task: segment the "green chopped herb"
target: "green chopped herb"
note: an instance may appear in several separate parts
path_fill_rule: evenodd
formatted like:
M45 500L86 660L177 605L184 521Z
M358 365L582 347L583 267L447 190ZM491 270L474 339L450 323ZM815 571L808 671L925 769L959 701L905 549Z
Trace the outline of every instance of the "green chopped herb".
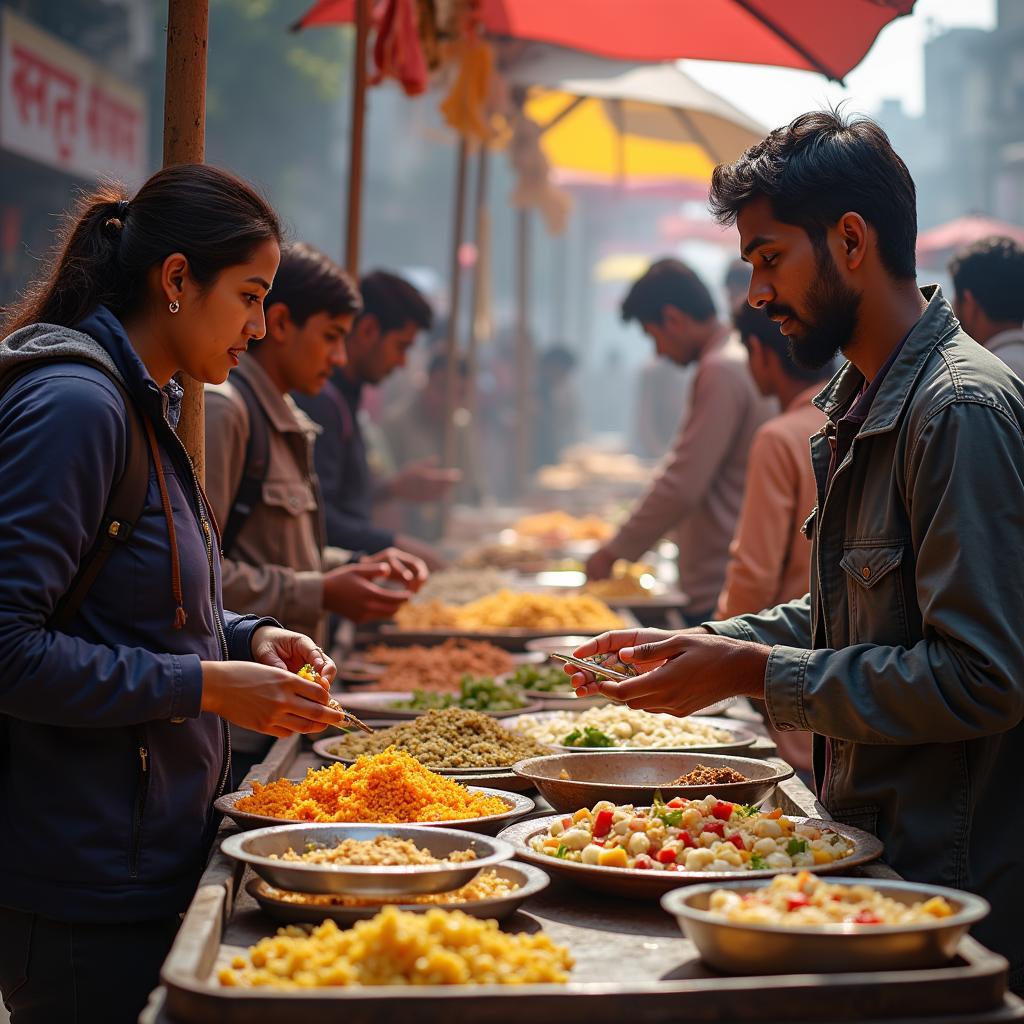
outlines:
M560 859L565 859L568 855L569 851L567 847L563 844L559 844L555 852L555 856Z
M768 866L764 858L759 853L753 853L749 862L750 870L766 870Z
M665 825L671 827L677 827L681 824L683 813L683 809L670 810L663 814L658 815Z
M759 806L752 804L735 804L734 809L744 816L751 817L759 813Z
M806 852L808 846L807 841L803 839L791 838L787 845L787 852L790 857Z
M603 748L616 746L615 740L600 730L592 726L585 726L582 734L579 729L575 729L562 740L562 746L589 747Z

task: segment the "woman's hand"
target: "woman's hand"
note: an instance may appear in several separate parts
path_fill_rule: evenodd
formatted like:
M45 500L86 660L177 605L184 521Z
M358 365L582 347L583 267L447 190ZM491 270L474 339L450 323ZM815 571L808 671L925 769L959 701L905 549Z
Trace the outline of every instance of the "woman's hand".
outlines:
M636 665L643 672L639 676L622 682L593 677L590 673L574 673L573 680L578 697L598 693L633 708L683 717L719 701L736 696L748 696L763 699L765 673L771 647L720 636L698 627L678 633L656 630L617 631L600 636L581 646L576 653L578 657L614 651L624 663Z
M313 733L322 731L327 725L339 725L345 717L328 706L329 690L282 667L235 661L202 663L203 683L202 709L219 715L237 725L279 738L296 733Z
M307 663L330 684L336 676L337 666L308 636L280 627L267 625L256 630L251 641L252 659L260 664L296 673Z

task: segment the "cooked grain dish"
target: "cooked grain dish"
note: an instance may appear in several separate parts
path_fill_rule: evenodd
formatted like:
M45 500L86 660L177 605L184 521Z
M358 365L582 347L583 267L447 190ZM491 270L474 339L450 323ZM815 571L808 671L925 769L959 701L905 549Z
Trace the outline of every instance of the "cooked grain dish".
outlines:
M445 858L435 858L427 848L418 847L412 840L390 836L377 836L370 840L345 838L332 847L310 841L302 852L290 849L280 856L271 854L270 859L326 866L409 866L447 863L463 863L476 859L476 853L472 850L454 851Z

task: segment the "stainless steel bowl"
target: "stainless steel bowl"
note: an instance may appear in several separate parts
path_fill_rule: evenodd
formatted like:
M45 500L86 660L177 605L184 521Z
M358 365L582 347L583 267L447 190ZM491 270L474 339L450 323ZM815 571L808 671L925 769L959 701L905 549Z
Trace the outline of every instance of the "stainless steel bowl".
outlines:
M739 892L766 887L768 881L734 881L685 887L666 893L660 902L665 910L676 918L682 930L696 946L703 960L718 971L739 974L774 974L923 969L948 963L969 927L986 916L991 908L983 898L957 890L896 880L841 878L829 878L831 884L868 885L907 905L941 895L955 908L953 916L928 923L898 926L841 924L801 928L733 923L707 910L712 892L723 888Z
M492 869L499 876L520 886L509 895L465 902L396 903L400 910L424 913L433 908L458 910L477 918L502 920L510 916L529 898L545 889L550 881L546 873L535 867L524 864L503 864ZM318 924L328 918L347 927L359 920L370 919L380 912L383 903L370 903L354 906L341 904L325 905L291 902L280 898L260 878L250 878L245 890L257 901L268 916L282 923L305 923Z
M389 897L447 892L467 884L480 870L510 860L515 854L511 845L502 841L451 829L395 826L316 824L297 824L264 828L227 837L220 848L226 855L248 864L263 878L277 888L303 893ZM301 852L310 841L332 847L346 839L372 840L380 836L411 840L440 860L457 851L474 850L477 858L469 862L389 866L322 865L276 859L290 850Z
M556 811L570 813L606 798L616 804L650 805L658 790L666 801L672 797L701 798L711 793L732 803L758 804L772 793L776 786L794 775L793 769L771 762L742 757L701 753L666 753L654 751L622 753L609 751L562 753L525 759L511 766L515 773L531 781ZM673 781L699 765L731 768L748 778L748 782L693 786L672 785Z
M493 835L514 820L534 810L536 802L520 794L480 786L466 786L467 790L487 796L497 796L503 800L507 808L504 813L465 819L430 822L415 822L416 826L438 827ZM249 789L225 794L214 802L214 809L231 818L240 829L249 831L273 825L304 824L289 819L279 818L238 810L235 805L244 797L252 795ZM361 824L373 824L380 827L377 823L356 823Z

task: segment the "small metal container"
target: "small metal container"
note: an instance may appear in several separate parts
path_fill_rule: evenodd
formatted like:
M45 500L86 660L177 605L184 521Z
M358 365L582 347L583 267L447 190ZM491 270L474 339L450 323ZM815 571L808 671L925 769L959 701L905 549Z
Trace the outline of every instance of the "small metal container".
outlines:
M562 753L525 759L512 766L515 773L531 781L556 811L570 813L606 798L616 804L650 805L657 791L666 801L677 796L698 800L710 793L734 803L758 804L772 793L777 785L794 775L793 769L774 762L741 757L703 753L666 753L652 750L644 752L619 753L610 751ZM691 786L672 785L673 781L699 765L731 768L747 778L747 782Z
M353 895L363 897L388 897L429 894L454 890L470 882L481 870L512 859L514 848L506 842L451 829L396 826L313 824L297 824L265 828L229 836L222 844L222 851L228 856L248 864L264 879L277 888L296 892L331 895ZM278 859L290 849L300 853L310 841L330 847L348 839L368 841L381 836L410 840L440 860L456 852L474 850L476 858L467 862L417 865L371 866L316 864Z
M707 910L713 891L720 889L741 892L765 887L769 882L757 881L704 884L674 890L662 896L661 906L676 918L682 930L696 946L703 960L715 969L732 974L790 974L922 969L939 966L951 960L969 927L989 914L989 904L978 896L957 890L896 880L841 878L829 878L830 884L868 885L900 903L911 904L941 895L956 911L951 917L920 924L898 926L837 924L803 928L733 923Z

